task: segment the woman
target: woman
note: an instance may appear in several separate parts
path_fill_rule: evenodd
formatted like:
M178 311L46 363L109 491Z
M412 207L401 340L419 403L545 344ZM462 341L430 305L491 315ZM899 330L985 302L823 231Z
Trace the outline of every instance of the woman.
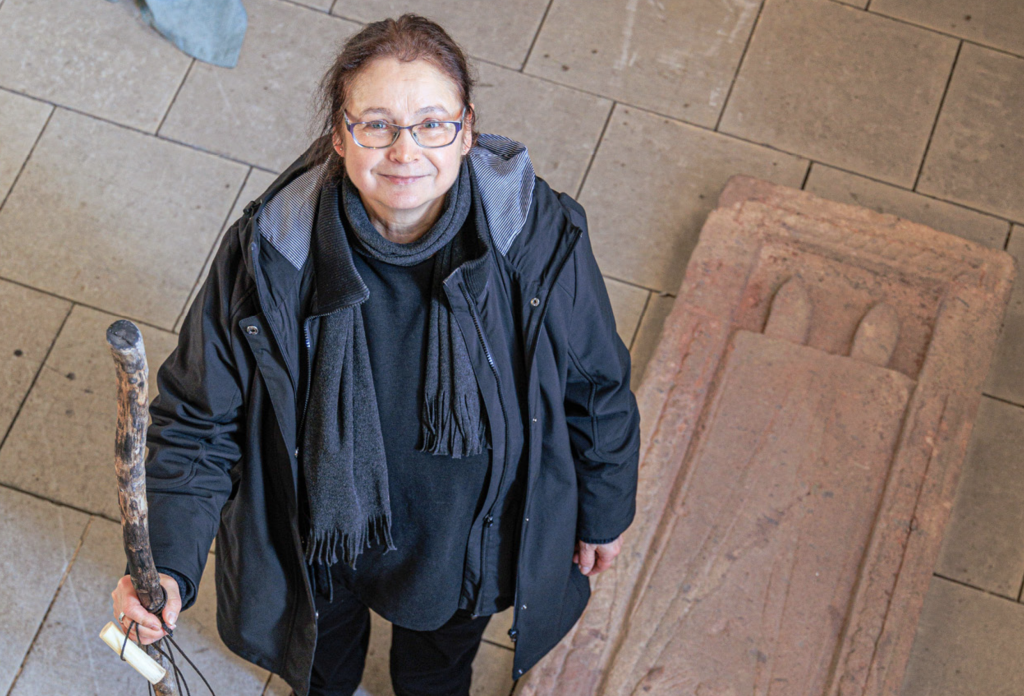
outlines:
M181 331L178 346L158 372L159 397L153 401L147 468L152 546L170 602L162 617L169 626L193 602L211 542L217 536L218 629L225 643L241 656L282 676L300 694L352 694L360 681L369 637L369 608L393 622L391 674L396 694L468 694L472 663L489 616L514 605L515 679L537 662L575 623L589 598L589 577L608 568L634 515L640 420L629 384L629 353L617 336L606 290L587 238L583 209L534 175L525 147L502 137L477 135L466 57L441 27L421 17L407 15L369 25L348 42L321 84L326 133L257 200L229 230ZM115 616L141 622L144 644L164 635L157 618L142 609L126 576L113 593Z

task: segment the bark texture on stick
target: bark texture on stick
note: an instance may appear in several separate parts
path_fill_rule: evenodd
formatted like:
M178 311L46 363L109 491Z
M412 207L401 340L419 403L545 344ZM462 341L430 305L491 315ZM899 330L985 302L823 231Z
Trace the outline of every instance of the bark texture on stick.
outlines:
M118 413L115 444L115 463L124 545L133 585L143 606L153 614L159 615L167 600L152 556L148 527L148 512L145 478L145 455L148 409L148 367L141 332L133 322L119 319L107 329L106 335L116 367L118 391ZM158 696L174 696L178 694L168 662L152 644L144 648L168 673L162 681L154 686Z

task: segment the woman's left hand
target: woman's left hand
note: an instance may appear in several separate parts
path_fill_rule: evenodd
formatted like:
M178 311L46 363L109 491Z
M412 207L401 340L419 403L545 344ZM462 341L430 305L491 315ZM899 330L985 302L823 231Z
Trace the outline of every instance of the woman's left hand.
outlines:
M579 565L581 573L586 576L592 576L610 568L613 561L622 549L622 539L621 535L611 542L603 544L592 544L577 540L573 561Z

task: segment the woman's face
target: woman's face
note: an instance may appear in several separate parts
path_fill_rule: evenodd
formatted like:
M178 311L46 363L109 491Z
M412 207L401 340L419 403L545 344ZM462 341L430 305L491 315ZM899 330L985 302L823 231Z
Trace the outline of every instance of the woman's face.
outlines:
M358 146L343 124L334 135L334 147L343 158L347 174L359 191L371 217L411 223L440 212L445 195L458 176L462 157L472 147L469 116L452 145L438 148L422 148L413 140L410 130L403 130L394 144L387 148L371 149ZM382 120L404 126L431 120L459 121L462 109L456 86L450 78L426 61L401 62L393 58L379 58L366 64L351 83L345 112L351 123Z

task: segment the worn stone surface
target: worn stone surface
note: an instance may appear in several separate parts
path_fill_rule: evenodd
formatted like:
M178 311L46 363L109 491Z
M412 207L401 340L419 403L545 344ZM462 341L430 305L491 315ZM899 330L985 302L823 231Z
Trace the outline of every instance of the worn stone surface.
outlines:
M603 274L651 289L675 294L705 218L714 206L718 193L732 174L741 173L791 186L800 186L809 163L805 160L636 109L616 105L578 200L587 210L589 231L595 254Z
M612 279L606 277L605 281L616 322L617 333L628 349L631 346L650 294L647 290Z
M156 131L191 63L190 58L141 21L132 2L63 2L57 6L47 0L5 0L0 17L0 86L8 88L150 132Z
M114 465L114 441L117 407L115 369L105 338L105 330L117 317L77 305L69 316L0 453L0 482L116 520L120 519ZM150 399L157 393L156 370L176 344L176 335L142 325L142 330L151 372Z
M1002 249L1007 241L1010 224L1002 219L904 189L815 163L812 167L804 190L838 202L867 207L878 212L892 214L969 240L993 248Z
M1024 409L986 397L982 401L960 484L936 570L945 577L1016 600L1024 577L1024 457Z
M59 108L54 114L0 214L0 275L86 304L171 329L245 176L245 166Z
M575 196L612 107L612 100L581 92L511 70L477 61L478 80L475 90L474 102L479 118L479 130L509 137L527 145L535 171L554 189Z
M249 20L245 44L235 68L227 69L199 62L194 65L160 130L160 135L276 171L281 171L305 151L312 139L313 95L317 84L343 42L360 27L354 23L277 0L249 0L245 5ZM259 50L244 50L255 45Z
M1022 346L1024 346L1024 282L1018 282L1014 286L994 360L985 387L985 393L1024 406L1024 360L1022 360ZM1006 250L1015 257L1019 268L1024 267L1024 226L1014 225Z
M872 12L900 19L989 46L1024 56L1024 4L1016 0L873 0L870 7Z
M724 113L719 130L908 188L913 186L957 50L957 40L825 0L767 0Z
M631 347L631 360L632 366L631 387L634 391L638 390L647 366L657 347L664 323L671 311L676 298L672 296L652 293L644 312Z
M591 603L571 634L523 680L519 695L570 695L807 693L833 696L898 694L927 585L936 560L984 379L1015 272L1010 256L907 221L745 177L734 177L710 215L638 394L643 426L637 520L626 534L627 553L596 579Z
M938 578L933 578L924 604L919 629L901 692L902 696L1015 696L1024 692L1024 674L1019 657L1021 636L1024 632L1024 606Z
M51 105L0 89L0 202L4 199L8 193L53 109Z
M120 524L93 517L73 566L29 655L11 696L38 696L44 694L60 694L64 696L94 696L98 694L146 694L146 681L134 670L120 661L118 655L97 637L99 630L113 617L110 593L123 575L125 563ZM261 696L269 673L231 653L217 636L215 597L213 578L215 559L210 556L196 604L179 617L174 638L210 682L215 693L242 696ZM204 685L186 664L183 669L193 694L203 693Z
M88 520L88 515L9 489L0 488L0 604L3 608L4 624L0 636L0 692L7 693L67 567L71 563Z
M1024 198L1019 184L1024 176L1024 75L1024 58L1011 56L966 43L961 50L916 190L1024 223Z
M0 439L6 433L60 327L72 306L69 302L5 281L0 281L0 339L0 397Z
M762 0L689 0L685 2L642 2L635 0L554 0L524 72L612 97L616 100L703 126L713 127L716 123L760 7Z

